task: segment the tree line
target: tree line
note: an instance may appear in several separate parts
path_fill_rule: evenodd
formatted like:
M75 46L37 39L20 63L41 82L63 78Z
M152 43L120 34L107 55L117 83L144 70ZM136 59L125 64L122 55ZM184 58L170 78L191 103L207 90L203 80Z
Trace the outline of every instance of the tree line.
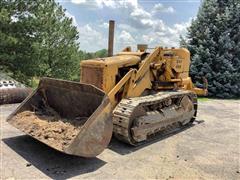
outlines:
M103 57L107 55L107 50L105 49L92 53L86 52L80 50L80 45L78 41L78 33L77 28L73 26L72 19L66 16L64 8L53 0L2 0L0 3L0 71L8 74L15 79L28 85L32 85L32 80L36 77L40 77L44 76L72 80L79 80L79 66L80 60L98 57Z

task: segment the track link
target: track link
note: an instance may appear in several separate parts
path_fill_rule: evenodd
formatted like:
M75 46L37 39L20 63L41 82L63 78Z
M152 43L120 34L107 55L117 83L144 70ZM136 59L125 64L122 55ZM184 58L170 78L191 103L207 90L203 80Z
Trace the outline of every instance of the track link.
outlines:
M180 126L184 125L188 123L192 123L195 119L197 114L197 97L192 91L186 91L180 90L178 91L168 91L162 92L152 95L137 97L126 99L121 100L119 104L116 107L113 112L113 129L115 137L122 141L132 145L138 145L143 142L150 140L158 133L174 127L175 126ZM187 102L185 104L189 106L188 108L193 108L188 114L184 110L184 104L183 100Z

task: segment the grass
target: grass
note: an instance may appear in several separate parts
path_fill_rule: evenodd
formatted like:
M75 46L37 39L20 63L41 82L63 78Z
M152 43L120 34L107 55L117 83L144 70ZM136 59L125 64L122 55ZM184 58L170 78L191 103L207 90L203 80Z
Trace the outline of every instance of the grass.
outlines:
M201 102L205 102L213 100L235 100L239 101L240 99L240 98L223 98L209 97L198 97L198 101Z
M39 81L40 79L36 77L34 77L31 79L30 86L34 89L36 89L38 87Z
M204 97L198 97L198 101L203 102L205 102L211 100L211 99Z

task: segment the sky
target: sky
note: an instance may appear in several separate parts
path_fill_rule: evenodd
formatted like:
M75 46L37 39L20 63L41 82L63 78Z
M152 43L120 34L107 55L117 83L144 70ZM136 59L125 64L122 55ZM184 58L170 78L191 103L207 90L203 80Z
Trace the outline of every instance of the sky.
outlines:
M187 28L190 24L192 19L196 17L201 0L57 0L66 10L66 15L72 18L74 26L76 26L79 34L80 49L85 51L92 52L105 48L107 49L108 33L108 20L115 20L115 29L114 52L120 51L127 46L131 46L136 49L136 44L148 44L148 47L154 47L158 46L169 47L179 47L179 36L181 35L186 36Z

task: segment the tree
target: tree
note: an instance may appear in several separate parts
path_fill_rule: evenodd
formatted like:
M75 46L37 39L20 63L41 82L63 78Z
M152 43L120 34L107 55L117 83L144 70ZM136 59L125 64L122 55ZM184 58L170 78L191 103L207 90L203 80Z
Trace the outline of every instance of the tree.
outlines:
M85 60L89 59L100 58L107 57L108 55L108 53L106 49L102 49L100 50L95 52L89 53L91 52L82 51L80 50L79 54L80 60Z
M76 28L72 24L72 19L66 17L64 9L58 4L53 1L55 0L38 0L34 1L28 0L3 0L0 4L1 8L0 15L0 25L1 29L0 34L0 63L3 70L12 72L12 76L17 79L29 83L28 79L35 76L46 76L67 79L72 79L79 72L79 54L78 33Z
M17 38L15 37L14 36L11 31L11 26L10 24L12 20L11 17L12 7L10 6L9 5L7 9L6 7L7 3L6 1L0 1L0 71L3 72L8 72L9 69L16 69L12 62L13 62L16 57L15 51L14 50L17 43Z
M209 95L211 96L223 98L233 98L240 97L240 22L240 5L239 0L204 0L199 10L197 17L190 26L187 38L187 46L191 53L192 58L191 71L191 75L193 79L197 84L201 84L200 80L203 76L207 78L209 83Z
M180 47L183 48L187 48L187 42L186 41L182 35L180 35Z
M108 55L108 53L107 49L102 49L100 50L96 52L95 51L95 56L101 58L109 56Z

